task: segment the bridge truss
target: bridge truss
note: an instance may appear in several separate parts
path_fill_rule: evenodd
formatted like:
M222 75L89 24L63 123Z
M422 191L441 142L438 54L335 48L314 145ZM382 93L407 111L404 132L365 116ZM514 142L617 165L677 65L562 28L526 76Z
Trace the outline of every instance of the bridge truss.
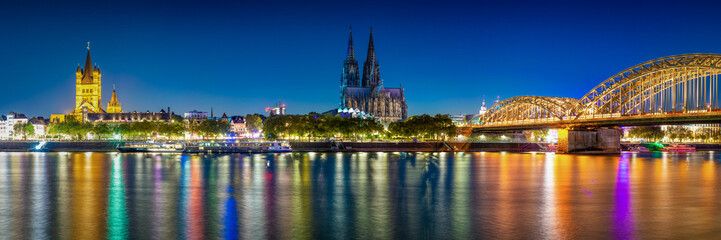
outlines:
M566 122L570 120L601 119L615 119L631 117L636 119L640 116L650 118L665 117L669 114L679 115L697 113L710 113L718 111L721 116L719 97L718 77L721 73L721 54L683 54L651 60L629 68L605 80L579 99L551 97L525 96L509 98L493 106L482 117L482 126L516 125L531 124L542 122Z

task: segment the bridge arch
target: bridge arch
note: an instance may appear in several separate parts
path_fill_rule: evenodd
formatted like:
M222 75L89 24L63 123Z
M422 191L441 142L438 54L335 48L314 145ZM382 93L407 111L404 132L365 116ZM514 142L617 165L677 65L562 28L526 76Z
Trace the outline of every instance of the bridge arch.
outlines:
M581 98L571 112L575 119L602 116L621 116L696 111L718 109L719 105L718 90L718 76L721 72L721 54L711 54L697 53L670 56L651 60L634 66L616 74L602 82Z
M482 117L483 124L488 124L509 122L522 121L549 121L562 120L569 116L570 111L577 105L578 99L555 97L529 96L519 96L504 100L492 106Z

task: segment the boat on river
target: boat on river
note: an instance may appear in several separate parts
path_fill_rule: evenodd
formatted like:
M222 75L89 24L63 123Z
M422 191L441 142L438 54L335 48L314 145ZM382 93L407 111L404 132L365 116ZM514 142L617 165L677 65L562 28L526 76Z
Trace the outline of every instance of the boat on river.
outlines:
M264 153L287 152L291 152L292 150L290 144L285 141L268 141L264 142L187 142L186 145L185 153Z
M637 146L630 148L629 151L632 152L650 152L650 151L647 147L643 146Z
M145 152L168 153L263 153L286 152L292 152L291 145L287 142L279 141L269 141L267 142L184 142L166 143L144 142L133 142L123 144L117 147L118 151L123 152Z
M667 146L662 148L663 151L674 152L695 152L696 150L696 148L692 146L689 146L681 144L676 144L678 145L673 145Z
M181 142L173 143L140 142L139 142L130 142L119 145L117 148L119 152L143 152L166 153L180 153L184 152L186 147L185 143Z

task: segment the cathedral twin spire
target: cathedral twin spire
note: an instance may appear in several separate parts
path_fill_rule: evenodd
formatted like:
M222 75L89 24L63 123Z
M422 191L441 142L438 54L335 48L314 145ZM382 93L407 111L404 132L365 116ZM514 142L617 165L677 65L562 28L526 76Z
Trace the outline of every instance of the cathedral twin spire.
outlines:
M372 26L370 30L370 35L367 56L366 60L363 67L363 77L362 79L363 87L376 87L380 85L380 75L378 61L377 63L374 46L372 31Z
M376 58L373 40L372 29L371 27L367 56L363 68L363 73L361 81L359 81L358 65L355 56L352 37L352 31L350 32L347 53L344 63L343 72L341 82L341 87L375 87L381 85L380 78L379 66Z
M349 38L347 52L347 57L355 60L355 56L353 44L352 33L352 26L349 26Z
M341 88L348 87L360 87L360 80L358 67L358 63L355 57L352 38L352 30L349 35L349 39L346 59L344 60L343 71L341 78ZM342 88L341 91L345 91Z

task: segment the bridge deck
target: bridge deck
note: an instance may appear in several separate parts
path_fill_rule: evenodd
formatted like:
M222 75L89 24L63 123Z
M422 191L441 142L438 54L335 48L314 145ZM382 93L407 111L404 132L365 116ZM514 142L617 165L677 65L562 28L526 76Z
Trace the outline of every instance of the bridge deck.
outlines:
M659 113L642 115L624 116L616 116L606 115L606 117L600 116L592 116L575 120L557 120L553 121L529 120L517 121L487 125L476 125L472 128L483 131L516 130L526 130L556 128L566 128L571 129L626 126L660 125L661 124L692 124L715 123L721 123L721 111L703 111L701 112L673 113Z

